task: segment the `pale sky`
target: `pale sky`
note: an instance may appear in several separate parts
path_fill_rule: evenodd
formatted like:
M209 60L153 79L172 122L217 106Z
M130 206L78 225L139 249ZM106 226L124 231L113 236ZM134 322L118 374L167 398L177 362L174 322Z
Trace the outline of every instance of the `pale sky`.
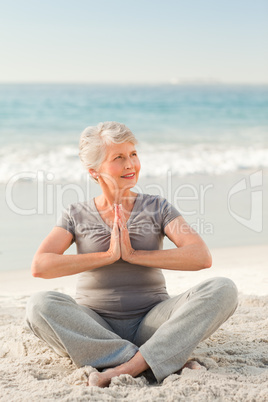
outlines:
M72 82L153 83L178 82L191 80L214 81L233 83L268 83L268 0L0 0L0 82Z

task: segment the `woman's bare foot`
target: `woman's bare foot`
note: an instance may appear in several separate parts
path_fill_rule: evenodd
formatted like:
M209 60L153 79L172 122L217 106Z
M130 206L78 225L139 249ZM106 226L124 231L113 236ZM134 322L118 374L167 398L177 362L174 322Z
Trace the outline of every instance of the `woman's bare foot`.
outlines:
M187 362L183 367L183 368L196 369L201 369L202 367L197 361L191 360Z
M111 381L111 377L112 378L117 375L114 372L113 374L113 369L109 369L104 372L100 373L98 372L94 372L89 375L88 386L108 387Z
M128 362L124 363L119 366L112 368L100 373L98 372L94 372L89 375L88 385L91 386L105 387L109 386L112 378L118 376L122 374L129 374L133 377L135 377L142 372L150 368L139 351L128 361Z
M195 369L201 369L203 366L198 363L199 362L192 360L188 360L190 361L187 361L185 365L182 368L176 372L175 373L175 374L179 374L179 376L184 368Z

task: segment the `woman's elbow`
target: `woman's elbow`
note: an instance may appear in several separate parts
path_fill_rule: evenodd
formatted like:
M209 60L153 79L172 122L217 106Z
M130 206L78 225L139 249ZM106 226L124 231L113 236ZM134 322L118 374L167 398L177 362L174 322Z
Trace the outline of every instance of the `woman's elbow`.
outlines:
M204 251L204 255L202 263L202 268L200 269L206 269L211 267L212 265L212 257L210 252L207 247Z
M212 257L210 252L206 245L201 245L201 248L199 244L198 248L198 252L196 254L196 265L194 270L198 271L201 270L209 268L212 266Z
M33 265L32 263L31 269L31 273L33 277L42 277L42 274L38 267L38 266L35 262Z
M40 260L41 260L40 256L36 257L35 256L32 262L31 269L31 273L33 277L41 278L45 277L43 275L42 264Z

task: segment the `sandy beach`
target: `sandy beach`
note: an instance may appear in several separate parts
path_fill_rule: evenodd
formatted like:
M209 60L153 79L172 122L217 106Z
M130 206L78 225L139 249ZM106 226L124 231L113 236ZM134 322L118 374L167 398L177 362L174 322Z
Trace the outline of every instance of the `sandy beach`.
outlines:
M68 358L59 357L42 342L32 335L24 323L25 307L27 300L32 293L42 290L56 290L73 296L75 288L75 277L69 277L47 280L32 278L29 270L9 271L1 272L0 277L1 324L0 345L0 401L39 401L43 400L80 401L117 401L121 400L136 401L253 401L267 401L268 389L267 323L268 309L268 283L267 264L268 246L252 246L248 247L218 248L212 250L213 264L210 269L196 272L168 271L164 269L169 295L176 295L206 278L217 276L224 276L233 279L239 290L239 306L234 315L208 339L198 345L192 356L205 366L200 370L192 370L185 368L180 375L174 374L169 376L160 384L152 384L142 375L136 378L126 375L114 378L108 388L103 389L86 386L89 373L96 369L90 367L77 369Z

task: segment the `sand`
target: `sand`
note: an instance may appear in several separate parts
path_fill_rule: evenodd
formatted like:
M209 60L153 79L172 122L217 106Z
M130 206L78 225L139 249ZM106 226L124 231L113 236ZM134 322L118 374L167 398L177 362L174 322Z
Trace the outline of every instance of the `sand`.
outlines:
M209 338L198 345L192 356L205 366L200 370L192 370L185 368L180 375L174 374L169 376L160 384L152 384L142 375L136 378L126 375L114 378L110 386L103 389L86 386L88 375L96 369L90 367L77 369L68 358L59 357L31 333L24 323L25 306L30 294L36 291L52 289L74 295L74 278L70 277L51 280L36 279L31 277L29 271L0 272L0 300L1 304L0 317L0 401L7 401L89 401L193 401L268 401L268 275L267 264L268 246L253 246L216 249L212 250L213 260L212 268L200 272L164 271L170 295L178 294L202 280L213 276L225 276L234 280L239 290L239 306L234 315Z

